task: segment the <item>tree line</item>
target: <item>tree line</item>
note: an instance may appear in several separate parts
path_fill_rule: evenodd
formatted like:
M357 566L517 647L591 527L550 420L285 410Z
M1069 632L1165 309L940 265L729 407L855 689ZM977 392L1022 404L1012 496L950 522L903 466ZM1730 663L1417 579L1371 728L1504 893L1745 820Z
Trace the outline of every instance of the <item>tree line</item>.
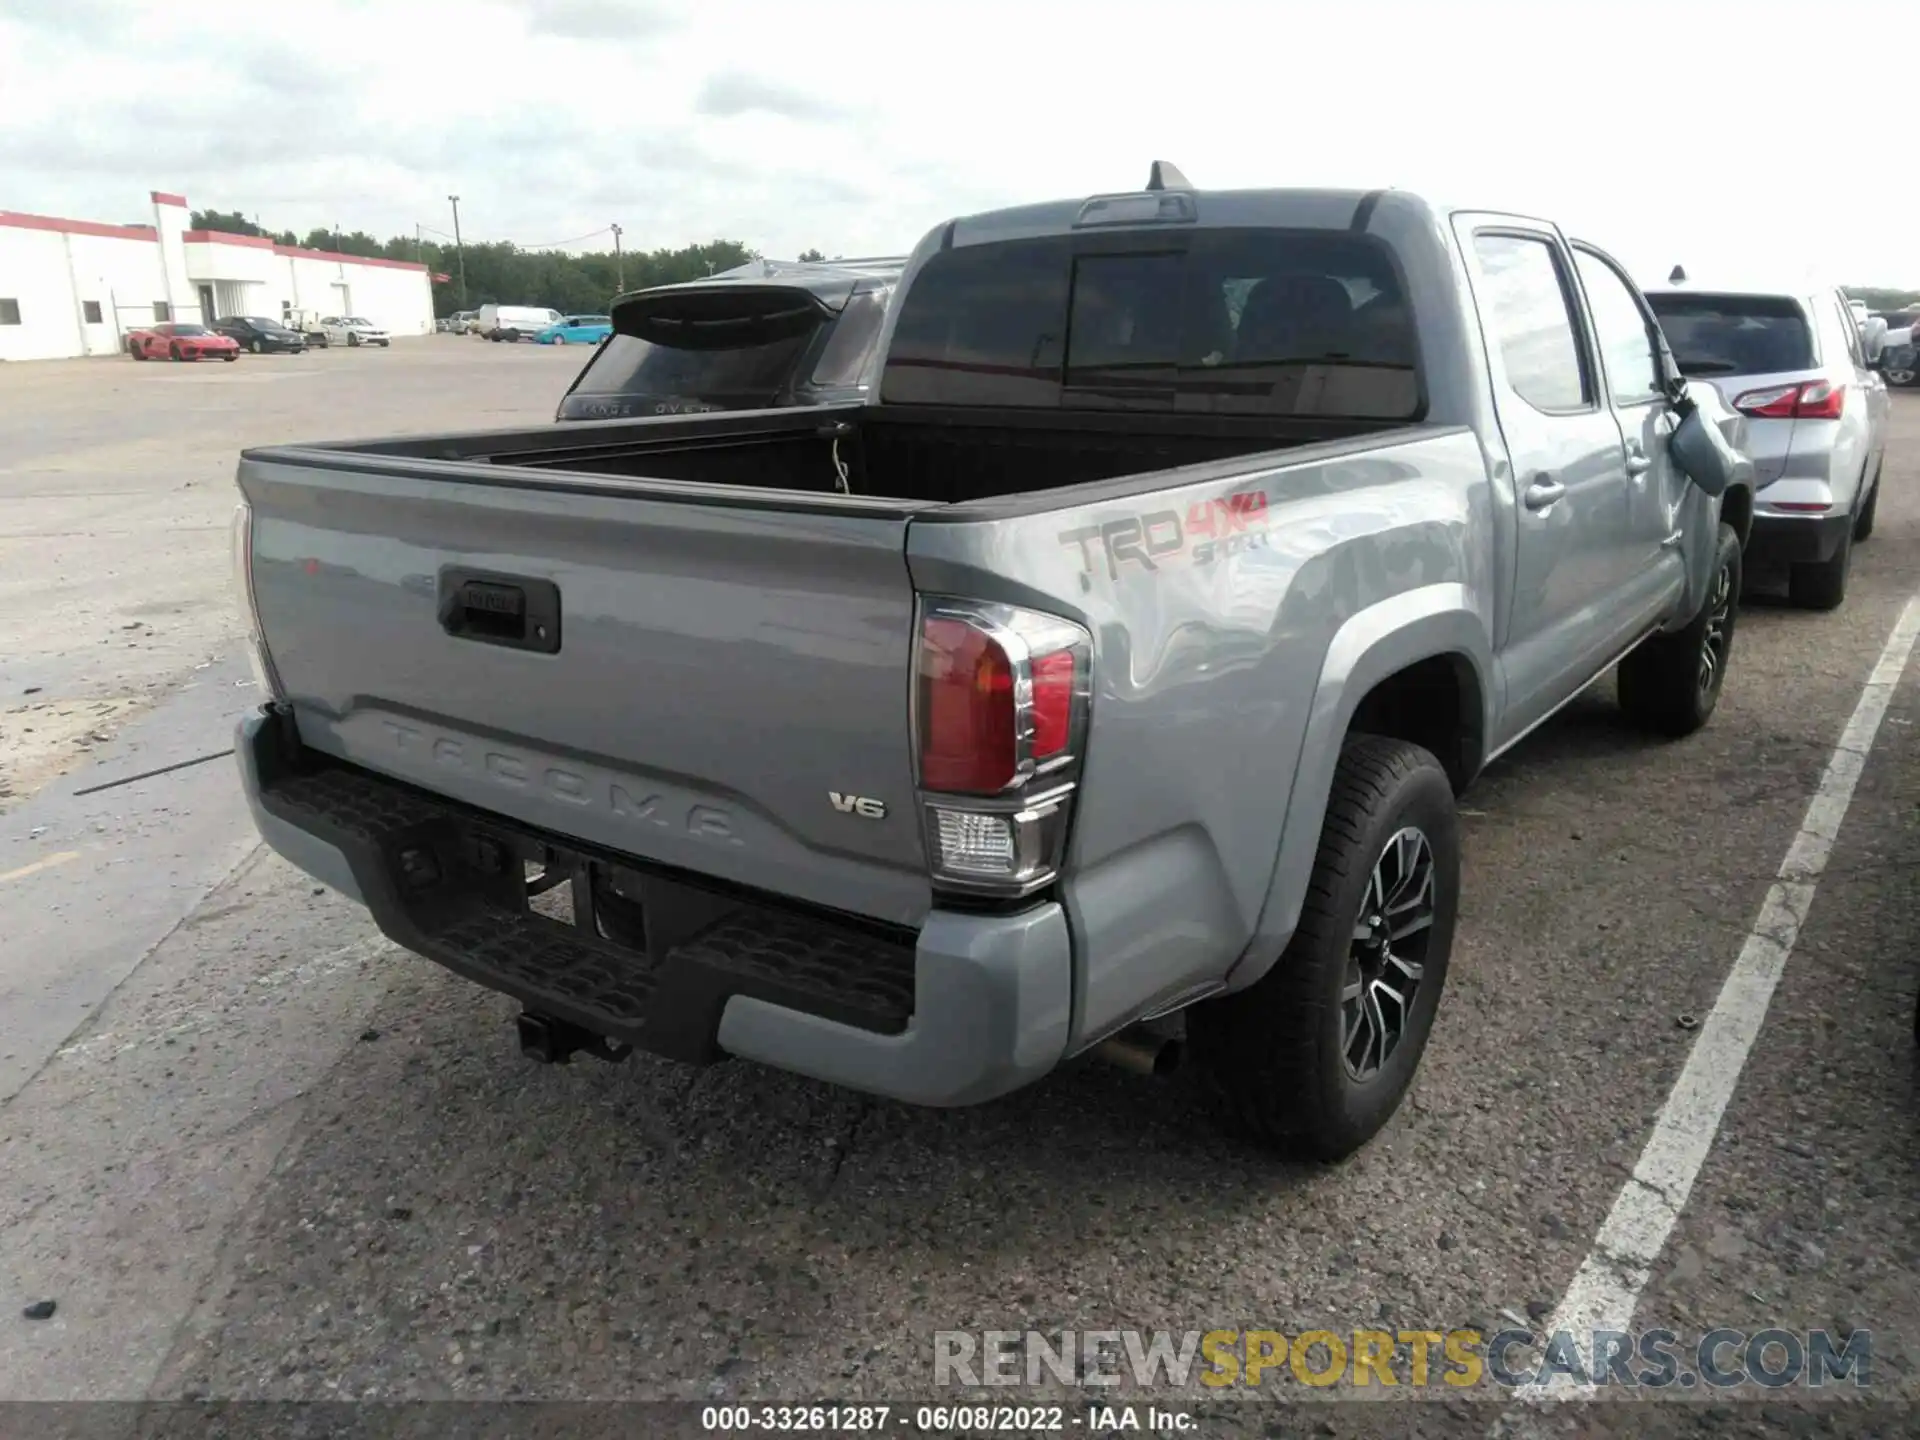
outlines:
M491 303L549 306L567 313L603 312L616 294L655 285L693 280L746 263L758 254L740 241L720 240L680 248L615 254L612 250L580 253L526 249L509 242L467 242L464 246L465 303L461 295L462 258L453 243L404 235L383 241L366 232L316 228L301 236L290 230L270 231L237 212L193 211L191 228L268 238L282 245L425 264L433 274L449 277L432 285L435 316ZM809 250L800 259L823 259L819 251Z

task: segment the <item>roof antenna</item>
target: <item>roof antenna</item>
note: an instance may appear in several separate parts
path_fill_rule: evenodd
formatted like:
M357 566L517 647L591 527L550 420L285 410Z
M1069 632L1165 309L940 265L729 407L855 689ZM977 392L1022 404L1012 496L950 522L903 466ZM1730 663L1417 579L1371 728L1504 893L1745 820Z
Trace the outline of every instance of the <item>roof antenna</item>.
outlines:
M1146 188L1149 192L1165 191L1169 189L1190 190L1194 187L1180 170L1169 161L1157 160L1152 163L1150 175Z
M1678 284L1685 283L1688 278L1683 266L1675 265L1668 278L1670 284Z

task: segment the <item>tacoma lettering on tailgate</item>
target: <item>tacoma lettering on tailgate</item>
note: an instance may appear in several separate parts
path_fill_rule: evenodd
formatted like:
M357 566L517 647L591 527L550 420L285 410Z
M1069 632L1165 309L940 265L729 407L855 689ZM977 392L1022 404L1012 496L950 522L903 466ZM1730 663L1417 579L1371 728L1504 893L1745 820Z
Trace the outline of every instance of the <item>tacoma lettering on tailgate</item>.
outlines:
M433 734L418 727L384 719L380 722L399 751L411 755L427 754L438 765L482 778L506 789L536 794L545 800L571 806L604 808L623 820L686 833L696 839L733 846L744 845L726 811L709 803L690 803L681 798L667 796L641 782L624 780L593 769L567 769L550 761L515 753L490 742Z

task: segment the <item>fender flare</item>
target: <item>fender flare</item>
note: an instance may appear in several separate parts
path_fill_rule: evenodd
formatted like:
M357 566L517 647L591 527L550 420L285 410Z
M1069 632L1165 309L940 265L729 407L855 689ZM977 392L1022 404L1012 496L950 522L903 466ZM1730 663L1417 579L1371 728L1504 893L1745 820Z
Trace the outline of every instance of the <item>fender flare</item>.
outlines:
M1357 612L1342 623L1327 647L1287 801L1274 868L1251 942L1226 976L1226 989L1238 990L1257 981L1278 959L1297 924L1317 850L1342 742L1363 699L1381 682L1417 663L1446 656L1467 663L1479 692L1480 731L1475 749L1462 768L1467 778L1483 764L1497 702L1495 669L1487 624L1474 607L1467 585L1448 581L1404 591Z

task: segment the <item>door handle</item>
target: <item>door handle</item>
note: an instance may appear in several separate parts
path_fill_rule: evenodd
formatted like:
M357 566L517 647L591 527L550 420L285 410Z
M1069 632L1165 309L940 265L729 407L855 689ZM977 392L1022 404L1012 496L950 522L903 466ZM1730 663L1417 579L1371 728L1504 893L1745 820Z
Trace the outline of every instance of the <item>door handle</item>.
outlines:
M1524 492L1524 503L1529 510L1536 511L1545 510L1564 497L1566 491L1564 485L1545 476L1540 476Z
M1652 467L1652 461L1645 453L1637 449L1627 451L1625 464L1628 475L1634 477L1638 477L1646 473Z

